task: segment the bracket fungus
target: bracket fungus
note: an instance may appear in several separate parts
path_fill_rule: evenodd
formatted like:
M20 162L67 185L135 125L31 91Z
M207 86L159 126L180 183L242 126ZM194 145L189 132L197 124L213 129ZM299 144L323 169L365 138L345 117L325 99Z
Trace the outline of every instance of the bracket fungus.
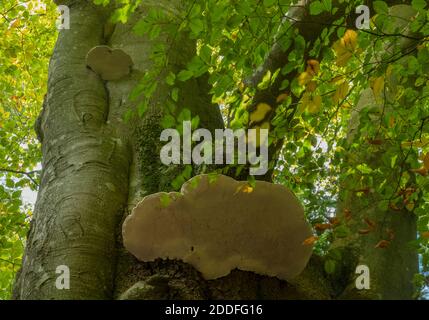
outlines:
M100 76L104 80L108 81L119 80L126 76L130 73L133 62L130 56L120 49L113 49L107 46L97 46L91 49L88 53L86 57L86 65L92 70Z
M190 264L200 271L205 279L213 279L228 275L234 268L288 280L300 274L305 267L312 253L312 245L303 245L303 241L312 235L311 229L304 216L303 208L293 193L283 186L262 181L257 181L253 189L244 181L237 181L224 175L199 175L186 182L179 193L158 193L147 196L134 208L132 214L127 217L122 229L125 248L141 261L153 261L158 258L167 259L179 259Z

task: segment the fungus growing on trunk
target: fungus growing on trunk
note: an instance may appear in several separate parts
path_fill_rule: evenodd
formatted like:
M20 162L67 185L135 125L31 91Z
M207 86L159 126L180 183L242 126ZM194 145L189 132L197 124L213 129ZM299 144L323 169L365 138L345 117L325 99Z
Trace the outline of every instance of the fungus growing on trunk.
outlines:
M310 226L305 220L303 208L293 194L284 186L258 180L253 188L243 181L237 181L224 175L201 175L193 178L183 185L180 193L158 193L147 196L135 207L131 215L127 217L123 225L123 239L126 249L142 261L152 261L158 258L179 259L190 264L202 273L205 279L213 279L228 275L235 268L288 280L298 275L305 267L311 255L312 246L303 245L303 241L312 235Z
M130 73L133 62L130 56L120 49L112 49L107 46L96 46L89 51L86 57L86 65L92 70L99 75L104 80L108 81L119 80L124 77Z

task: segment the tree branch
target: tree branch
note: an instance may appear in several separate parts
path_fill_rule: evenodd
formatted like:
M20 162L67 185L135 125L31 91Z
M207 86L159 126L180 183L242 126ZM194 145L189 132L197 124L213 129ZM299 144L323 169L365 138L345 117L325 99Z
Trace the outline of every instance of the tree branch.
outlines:
M29 172L17 170L10 169L4 168L0 168L0 172L4 172L16 174L24 175L28 177L37 187L39 186L38 182L32 177L33 174L38 173L41 171L39 170L29 171Z

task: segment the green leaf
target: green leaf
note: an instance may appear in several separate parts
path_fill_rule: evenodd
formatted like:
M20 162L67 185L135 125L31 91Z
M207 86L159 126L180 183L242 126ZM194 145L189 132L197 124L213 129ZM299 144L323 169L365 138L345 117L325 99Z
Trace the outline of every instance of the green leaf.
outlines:
M186 180L190 178L191 178L193 169L192 165L186 165L184 171L183 169L182 175Z
M348 236L350 232L350 231L346 226L342 225L334 229L334 233L337 238L344 238Z
M99 5L107 6L105 5L109 4L110 0L93 0L94 2L94 4Z
M172 93L171 91L171 96L173 100L173 101L178 102L179 96L179 89L177 88L173 88Z
M190 121L192 117L191 116L191 111L187 108L183 108L180 113L178 117L177 116L177 120L180 124L181 126L181 122L186 121Z
M417 10L421 10L425 8L427 4L426 1L427 0L412 0L412 4L411 2L413 8Z
M147 110L148 106L146 99L145 101L139 104L138 109L138 115L142 118Z
M383 1L374 1L373 6L375 11L380 14L388 14L388 5Z
M277 4L277 0L264 0L263 3L265 7L270 7L274 5L276 2Z
M391 159L391 168L395 168L394 167L396 163L396 161L398 157L398 155L394 155Z
M182 175L177 176L175 179L174 178L171 184L174 190L179 190L183 184L186 180Z
M335 272L336 266L336 262L333 260L330 259L325 261L324 266L325 272L328 274L333 274Z
M152 25L150 30L149 35L150 40L154 40L154 39L158 38L158 35L159 37L161 31L161 27L158 25Z
M200 117L198 115L194 117L193 117L191 121L191 126L193 130L197 129L199 125L200 121Z
M179 81L183 81L183 82L188 80L193 77L193 72L188 70L182 70L182 72L181 70L177 76L177 78Z
M189 21L189 25L193 35L196 36L198 36L204 29L204 24L202 19L198 18L194 18Z
M171 72L167 75L166 79L166 83L171 86L174 85L175 79L176 79L176 75L172 72Z
M172 200L169 195L170 194L164 193L163 193L160 198L161 206L164 208L168 207Z
M271 72L269 69L261 81L258 85L258 87L260 90L264 90L264 89L268 88L269 85L271 80Z
M310 14L313 15L317 15L321 13L325 10L325 8L321 1L312 1L310 5Z
M161 126L165 129L170 128L174 128L176 124L176 119L171 115L168 114L164 116L161 121Z

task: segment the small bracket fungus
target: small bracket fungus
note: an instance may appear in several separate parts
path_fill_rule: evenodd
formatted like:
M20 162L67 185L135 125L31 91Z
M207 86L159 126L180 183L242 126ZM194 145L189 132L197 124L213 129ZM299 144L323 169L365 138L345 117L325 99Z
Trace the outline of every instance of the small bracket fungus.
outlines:
M158 193L147 196L135 207L131 215L127 217L123 225L123 236L125 248L142 261L152 261L158 258L180 259L190 264L202 273L205 279L213 279L228 275L235 268L288 280L298 275L305 267L311 255L312 245L304 245L303 241L312 235L310 225L305 221L303 209L294 195L284 186L261 181L257 181L253 189L244 181L237 181L224 175L201 175L193 178L183 185L180 193Z
M132 66L133 62L130 56L120 49L112 49L107 46L96 46L89 51L86 57L86 65L96 73L99 74L102 79L108 81L119 80L129 74Z

